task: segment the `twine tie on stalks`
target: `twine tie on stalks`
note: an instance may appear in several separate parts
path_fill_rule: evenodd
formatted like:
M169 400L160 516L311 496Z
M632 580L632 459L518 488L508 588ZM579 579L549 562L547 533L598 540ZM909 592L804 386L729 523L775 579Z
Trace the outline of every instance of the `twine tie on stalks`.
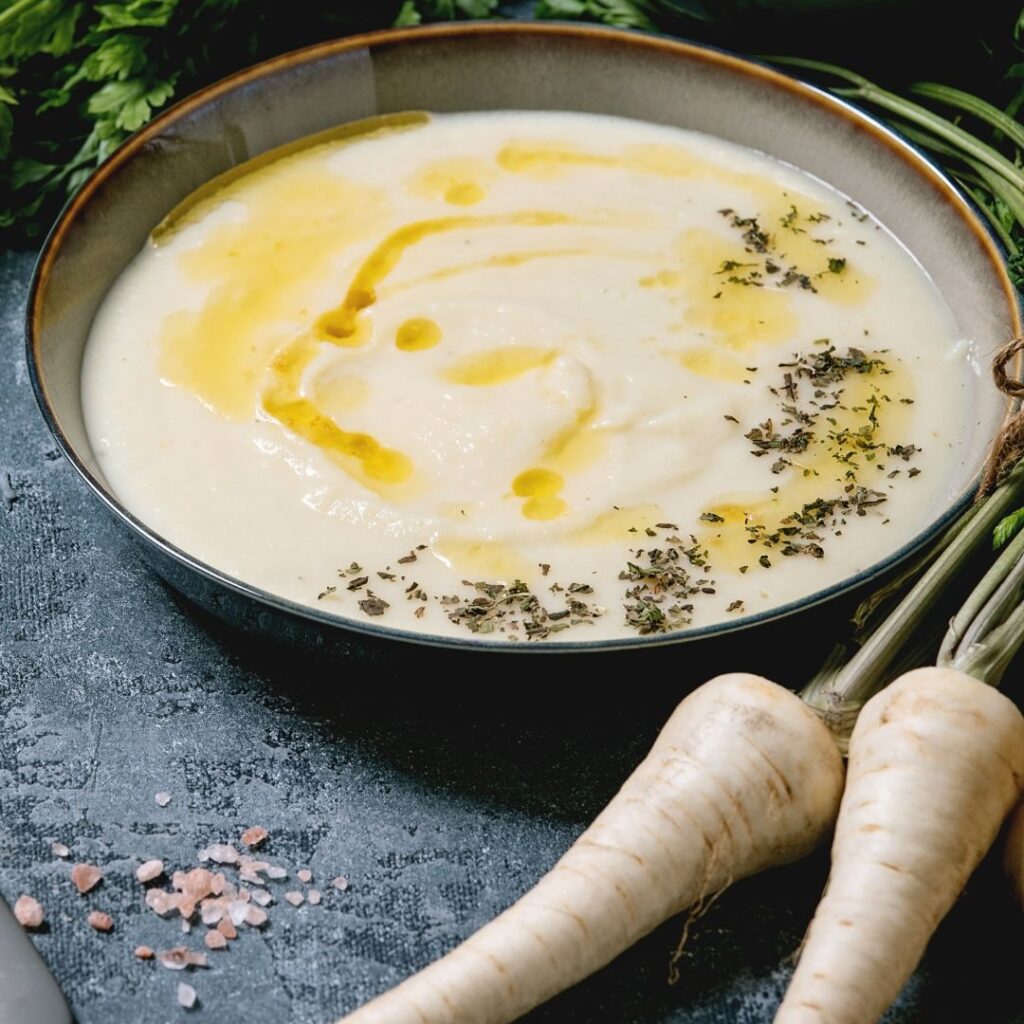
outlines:
M1007 364L1024 350L1024 336L1017 336L997 351L992 361L992 376L997 388L1017 403L1015 410L993 442L986 460L976 500L980 500L993 490L1007 473L1024 455L1024 405L1021 401L1024 397L1024 382L1010 377L1007 372Z

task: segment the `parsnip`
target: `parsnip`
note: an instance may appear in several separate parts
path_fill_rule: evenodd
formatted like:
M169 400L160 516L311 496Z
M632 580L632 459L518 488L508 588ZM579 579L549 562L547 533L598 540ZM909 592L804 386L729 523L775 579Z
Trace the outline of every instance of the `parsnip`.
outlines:
M788 992L775 1019L777 1024L873 1024L891 1003L919 961L932 934L995 839L1008 812L1020 798L1024 781L1024 717L1013 703L988 684L949 668L923 668L906 674L867 702L851 736L846 787L836 827L828 886L812 922Z
M793 693L756 675L723 675L703 685L679 704L648 755L605 809L547 875L519 901L439 961L345 1018L346 1024L505 1024L600 968L663 921L747 875L801 858L823 839L835 819L842 787L843 765L832 736L813 712Z

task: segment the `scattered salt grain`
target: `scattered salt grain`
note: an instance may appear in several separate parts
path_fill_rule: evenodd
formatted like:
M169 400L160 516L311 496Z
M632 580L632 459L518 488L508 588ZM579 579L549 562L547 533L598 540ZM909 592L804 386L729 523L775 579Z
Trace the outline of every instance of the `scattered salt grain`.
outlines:
M215 929L211 929L204 935L204 942L207 947L212 950L224 949L227 945L227 938L223 933Z
M241 900L234 900L229 903L227 909L229 918L236 927L244 922L249 906L247 903Z
M334 878L331 884L334 888L340 891L345 891L349 886L349 880L344 875Z
M186 918L181 919L181 929L182 933L186 934L190 933L191 929L191 922Z
M224 905L218 900L206 900L201 906L200 911L202 923L208 926L214 926L223 919L224 911Z
M296 907L300 906L304 901L304 895L298 891L289 891L284 894L284 898L292 905Z
M266 911L255 905L249 905L244 918L245 922L252 927L260 927L266 922L268 916Z
M135 872L137 880L142 883L147 883L159 877L164 871L164 865L162 860L156 859L152 859L145 862L138 867Z
M171 949L158 952L155 957L163 967L172 970L183 970L189 966L189 950L183 946L178 946Z
M147 960L154 958L154 952L149 946L141 945L134 950L134 954L138 959Z
M252 891L252 901L262 907L265 907L269 905L273 902L273 898L270 892L265 889L256 889Z
M183 1008L190 1009L196 1004L197 998L196 990L190 985L180 981L177 987L177 1001Z
M80 894L84 894L95 888L103 878L102 872L96 866L86 863L74 864L71 873L71 879Z
M207 957L205 953L196 951L188 951L187 958L187 962L189 966L200 967L208 967L208 962Z
M320 904L322 896L321 891L315 888L311 888L307 894L307 900L309 904L315 906Z
M162 791L155 794L155 801L158 806L165 807L171 802L171 794Z
M219 896L224 892L226 879L223 873L217 871L213 876L210 882L210 890L214 895Z
M268 878L277 880L282 879L287 877L287 872L283 867L271 865L266 868L265 872Z
M252 848L259 846L269 835L268 831L264 828L259 826L253 826L243 831L240 838L242 843L246 846Z
M147 906L160 916L164 916L173 910L178 909L181 899L181 894L166 891L159 888L151 888L146 891L145 900Z
M299 869L297 873L298 879L304 883L309 883L312 879L312 872L308 869Z
M61 858L67 858L70 854L69 848L63 843L55 841L51 846L51 850L54 856Z
M208 857L204 858L200 854L200 860L209 859L221 864L236 864L239 860L239 854L235 847L229 844L224 844L213 844L206 848L205 852Z
M229 940L234 940L237 936L237 931L236 927L229 918L223 918L217 925L217 930Z
M19 897L14 906L13 911L17 920L23 927L31 929L40 927L43 923L44 915L43 908L37 900L29 895L24 894Z
M104 912L97 910L93 910L88 914L87 923L98 932L110 932L113 928L114 922L110 915Z

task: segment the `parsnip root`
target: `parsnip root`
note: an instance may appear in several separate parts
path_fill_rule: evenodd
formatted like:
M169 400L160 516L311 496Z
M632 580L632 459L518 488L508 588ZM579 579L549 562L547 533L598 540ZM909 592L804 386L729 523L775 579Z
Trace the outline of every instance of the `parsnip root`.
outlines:
M952 669L924 668L905 675L866 703L851 737L846 787L836 828L829 883L812 922L792 982L775 1020L776 1024L873 1024L893 1001L919 961L932 934L995 839L1008 812L1020 798L1024 776L1024 717L1013 703L994 688Z
M718 677L699 688L678 706L648 755L597 819L534 889L452 952L395 988L344 1018L344 1024L505 1024L600 968L663 921L744 876L803 857L826 836L835 818L842 789L843 765L833 739L817 717L791 692L757 676L735 674Z

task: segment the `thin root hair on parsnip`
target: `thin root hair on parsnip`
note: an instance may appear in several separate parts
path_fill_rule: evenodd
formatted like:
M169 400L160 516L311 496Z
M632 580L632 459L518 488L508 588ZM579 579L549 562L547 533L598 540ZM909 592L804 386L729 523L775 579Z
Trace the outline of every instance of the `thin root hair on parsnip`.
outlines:
M789 989L775 1019L777 1024L874 1024L894 1000L919 961L932 934L995 839L1007 815L1020 798L1024 776L1024 718L1013 702L989 685L949 668L924 668L906 674L867 702L851 736L845 789L834 836L830 879L810 926Z
M547 874L515 904L437 962L343 1019L346 1024L506 1024L598 969L671 916L701 901L732 881L804 856L828 834L838 809L843 777L842 761L830 733L808 707L791 692L758 676L735 674L717 677L694 691L675 710L647 756L600 815Z

